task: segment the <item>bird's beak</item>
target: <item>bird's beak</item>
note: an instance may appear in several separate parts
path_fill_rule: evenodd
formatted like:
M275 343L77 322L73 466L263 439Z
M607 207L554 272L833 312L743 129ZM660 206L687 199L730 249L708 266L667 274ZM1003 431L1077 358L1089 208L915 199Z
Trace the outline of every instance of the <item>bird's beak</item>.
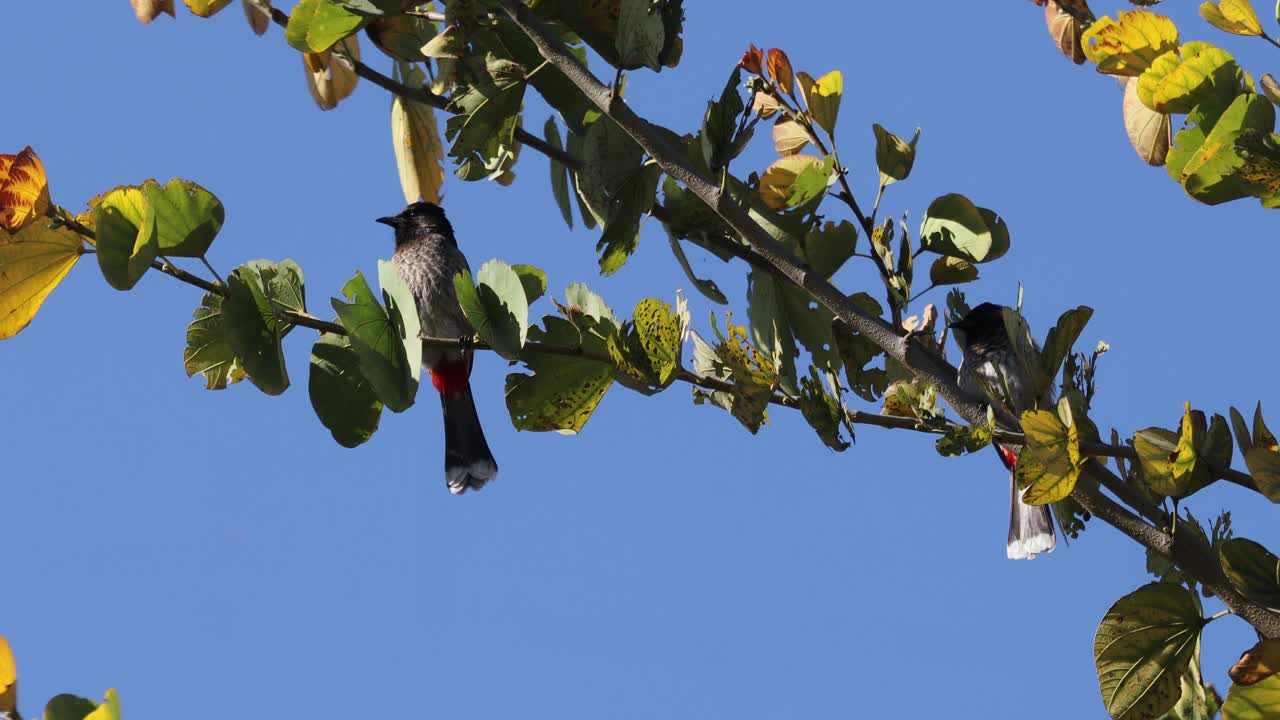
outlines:
M397 227L400 223L400 219L395 216L390 216L386 217L381 217L374 220L379 223L385 224L393 227Z

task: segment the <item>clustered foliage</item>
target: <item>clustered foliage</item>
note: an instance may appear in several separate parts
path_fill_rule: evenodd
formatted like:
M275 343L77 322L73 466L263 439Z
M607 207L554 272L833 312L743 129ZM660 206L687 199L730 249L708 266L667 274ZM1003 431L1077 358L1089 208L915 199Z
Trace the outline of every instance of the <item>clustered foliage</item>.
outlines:
M491 260L454 280L461 307L477 331L477 345L522 366L506 377L505 398L515 429L579 432L614 383L649 395L686 382L696 403L721 407L753 434L768 422L770 406L798 409L826 447L849 449L857 423L934 433L942 456L975 452L1000 439L1025 445L1014 473L1027 503L1055 505L1064 532L1075 538L1091 515L1078 502L1107 457L1115 460L1125 500L1167 538L1191 538L1244 601L1264 610L1280 606L1280 559L1255 542L1232 537L1229 514L1204 527L1177 502L1224 477L1280 503L1280 447L1256 409L1251 428L1233 407L1230 421L1186 407L1176 430L1153 427L1105 443L1089 414L1103 342L1089 355L1072 350L1094 311L1083 306L1067 310L1038 344L1021 314L1022 296L1004 317L1019 362L1040 393L1054 385L1060 401L1022 414L1020 435L996 426L1012 409L987 407L985 423L953 419L937 399L951 390L908 365L901 347L945 359L946 323L969 312L961 286L1008 252L1013 235L999 214L955 192L942 193L925 208L913 233L906 215L879 217L889 187L910 177L921 131L907 140L873 123L876 165L874 202L860 205L839 144L852 142L839 122L844 80L839 69L817 76L795 69L784 50L749 47L697 121L681 131L646 123L662 146L641 145L636 127L619 118L627 72L675 67L683 52L681 0L539 0L526 7L510 0L452 0L443 7L398 0L302 0L287 15L264 0L241 0L250 27L261 36L276 22L303 61L309 90L321 110L336 107L364 78L389 91L397 168L406 200L438 200L447 156L459 180L511 184L523 148L549 157L551 193L566 224L600 229L596 254L602 276L621 270L639 243L645 218L661 222L676 261L706 302L730 304L714 279L694 275L689 252L747 261L746 325L711 312L709 333L695 331L686 299L644 299L624 318L581 282L548 299L548 275L538 267ZM204 257L223 224L223 206L212 193L187 179L124 185L95 196L79 215L51 202L44 164L30 147L0 160L0 340L18 333L82 256L93 254L108 285L128 291L151 269L205 290L187 332L186 371L217 391L246 379L271 396L290 387L280 341L297 326L317 330L307 387L316 415L342 446L357 447L377 431L384 408L403 413L418 397L422 345L452 346L458 338L422 338L412 296L391 263L379 263L377 292L359 272L331 300L332 320L309 311L302 269L291 260L246 262L222 279ZM1125 79L1124 122L1141 158L1166 167L1192 198L1212 204L1254 196L1266 207L1280 206L1280 149L1273 131L1276 82L1265 74L1257 86L1225 51L1203 42L1182 43L1171 19L1144 9L1096 19L1083 0L1039 0L1055 42L1071 60ZM1208 718L1220 702L1200 678L1199 645L1211 579L1174 561L1172 542L1148 543L1148 570L1160 579L1118 600L1097 629L1095 656L1105 707L1114 718ZM1280 640L1264 639L1237 664L1222 713L1233 720L1280 712ZM774 252L785 252L821 282L875 283L844 297L860 325L778 269ZM582 64L592 57L612 69L609 99L603 103L549 54L532 21ZM1220 30L1269 39L1246 0L1202 4L1201 14ZM779 159L757 170L733 165L764 122ZM538 138L524 129L525 95L533 92L555 110ZM778 246L752 243L725 211L740 207ZM86 701L51 717L78 718L119 711L111 691L102 707ZM360 32L393 64L389 77L361 61ZM174 0L132 0L141 22L174 12ZM185 0L192 12L208 18L232 0ZM916 301L938 287L951 287L943 310ZM690 177L711 179L720 189L715 203L694 189ZM15 678L6 645L0 657L0 693ZM1252 476L1230 470L1234 437ZM208 280L177 264L195 258L214 276ZM1186 115L1185 128L1172 135L1173 114ZM552 308L537 321L534 306L545 298ZM17 714L13 698L0 711ZM447 115L441 135L435 112Z

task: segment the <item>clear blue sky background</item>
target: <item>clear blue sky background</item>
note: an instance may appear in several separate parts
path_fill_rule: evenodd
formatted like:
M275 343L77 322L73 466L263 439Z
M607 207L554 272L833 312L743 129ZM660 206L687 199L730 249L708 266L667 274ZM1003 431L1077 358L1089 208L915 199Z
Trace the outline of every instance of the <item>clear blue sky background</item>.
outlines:
M654 718L907 716L1084 718L1103 716L1091 655L1095 625L1113 601L1147 581L1141 548L1104 525L1032 564L1005 561L1006 485L994 454L943 460L924 436L864 428L848 453L830 453L795 414L782 412L755 438L719 409L692 406L686 386L648 399L615 386L579 437L514 432L501 399L505 365L491 354L477 361L475 391L503 475L483 493L452 498L441 480L441 429L434 398L385 420L371 443L352 451L337 446L313 415L306 393L308 330L286 340L293 388L274 399L245 383L215 394L182 374L184 329L200 293L155 273L128 294L109 289L91 260L76 268L25 332L1 345L4 551L0 627L19 657L22 710L34 717L56 691L95 697L116 686L131 720L265 716ZM874 194L872 122L904 135L924 126L915 172L884 201L914 227L933 196L958 191L1003 214L1013 232L1013 249L968 294L1012 303L1021 280L1037 336L1066 308L1085 303L1098 310L1080 345L1109 340L1094 416L1105 429L1175 424L1185 400L1210 411L1280 405L1274 386L1275 219L1249 200L1213 209L1192 203L1162 170L1142 166L1124 138L1118 84L1065 61L1050 44L1040 11L1027 2L959 3L901 3L688 4L683 63L672 72L632 74L628 96L639 112L681 131L692 130L748 42L787 49L798 70L846 73L839 132L865 202ZM52 12L41 3L4 3L6 90L0 133L4 153L32 144L46 162L55 201L72 208L113 185L180 176L210 187L227 205L227 223L210 256L223 273L247 259L293 257L305 269L310 308L322 315L346 278L391 253L390 231L371 220L403 205L389 140L387 94L366 83L335 112L317 111L279 28L254 38L234 6L208 22L184 12L142 28L123 0ZM657 224L646 224L639 252L614 278L596 276L593 233L566 230L551 200L544 158L525 152L514 188L449 180L445 202L474 267L492 256L544 266L555 294L583 279L625 314L639 298L685 290L700 328L713 306L690 290ZM1186 504L1204 516L1235 504L1237 533L1280 547L1273 509L1240 489L1213 487ZM1169 3L1187 37L1224 43L1256 74L1275 67L1275 51L1257 40L1229 38L1197 20L1190 5ZM1206 631L1205 674L1224 688L1226 667L1253 641L1247 625L1227 618ZM695 267L716 277L744 318L742 269L695 254ZM875 287L871 271L861 267L841 277L848 292ZM763 168L772 156L763 137L737 167ZM525 123L538 130L548 111L532 103Z

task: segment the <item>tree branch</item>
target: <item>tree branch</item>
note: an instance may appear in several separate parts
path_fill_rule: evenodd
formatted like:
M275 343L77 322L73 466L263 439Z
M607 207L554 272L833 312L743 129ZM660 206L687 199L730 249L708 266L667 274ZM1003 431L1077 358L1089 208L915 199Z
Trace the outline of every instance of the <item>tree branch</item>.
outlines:
M679 151L673 150L653 128L583 66L526 6L517 0L498 0L504 11L535 44L542 56L558 68L586 97L625 131L670 176L679 181L718 214L771 267L774 274L792 282L903 365L918 378L932 384L961 417L972 423L986 422L982 403L959 389L954 368L935 353L899 334L899 330L860 309L823 277L813 272L762 228L712 181L699 173ZM1268 637L1280 637L1280 616L1240 596L1229 586L1212 552L1180 530L1175 544L1160 530L1148 524L1101 493L1096 484L1100 483L1155 522L1162 514L1123 481L1095 461L1073 495L1093 514L1148 547L1171 558L1200 583L1220 596L1227 606Z

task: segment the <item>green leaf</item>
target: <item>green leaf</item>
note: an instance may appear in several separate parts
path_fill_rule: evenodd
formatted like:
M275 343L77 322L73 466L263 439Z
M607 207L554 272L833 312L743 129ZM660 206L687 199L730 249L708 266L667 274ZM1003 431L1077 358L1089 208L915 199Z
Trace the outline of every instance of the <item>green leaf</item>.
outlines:
M220 390L243 379L246 374L241 363L232 350L227 337L223 317L223 297L215 293L207 293L203 296L201 305L193 314L193 320L188 326L186 337L187 346L184 351L184 367L189 378L199 373L204 375L207 390Z
M658 299L650 298L639 301L634 310L632 321L624 324L617 335L607 338L610 355L623 374L621 379L640 384L637 388L646 391L661 389L670 385L680 364L684 326L679 314L674 312L668 304Z
M512 373L506 377L505 397L513 425L517 430L537 431L555 431L565 434L574 434L581 430L614 380L613 365L585 357L562 356L533 351L525 353L523 363L533 374ZM578 346L584 339L583 334L569 320L547 315L544 319L545 330L531 327L531 339L555 345ZM604 349L599 342L588 341L587 346L598 352Z
M82 720L98 708L98 704L90 700L70 694L63 693L55 696L49 700L45 707L42 720Z
M1277 717L1280 712L1280 675L1273 675L1263 680L1249 686L1232 685L1221 709L1223 720L1269 720Z
M878 124L873 124L873 129L876 139L876 161L880 176L880 181L884 186L907 178L913 166L917 144L921 130L917 128L911 141L907 142L889 132Z
M958 257L942 256L934 261L930 268L930 281L932 285L939 286L963 284L979 279L979 272L977 267L967 260Z
M1213 205L1253 195L1256 191L1241 172L1245 167L1247 161L1241 154L1236 142L1243 132L1251 130L1270 133L1275 123L1275 110L1273 105L1260 95L1244 94L1237 97L1215 122L1196 152L1183 164L1179 177L1186 192L1199 201Z
M1179 434L1161 427L1149 427L1134 434L1133 442L1144 479L1154 491L1156 487L1169 488L1174 484L1171 458L1175 453L1179 439Z
M321 421L340 445L350 448L358 446L368 440L378 427L383 406L369 381L361 374L359 358L347 337L331 333L322 333L312 349L308 389L312 406Z
M214 195L194 182L174 178L163 186L152 180L145 181L142 188L148 203L154 208L159 248L159 254L172 257L203 257L221 228L225 216L222 204Z
M651 209L655 198L658 181L661 175L661 170L656 164L643 167L630 177L619 191L620 199L612 208L601 238L595 247L599 255L599 267L602 275L609 275L619 270L638 246L641 220Z
M799 405L805 419L827 446L840 453L850 447L850 442L844 440L840 432L842 426L848 428L852 438L852 427L848 422L838 397L827 391L816 367L811 366L809 376L801 378L801 390Z
M1018 487L1023 490L1023 498L1026 503L1040 505L1058 501L1070 495L1079 477L1079 468L1074 466L1068 449L1069 439L1069 428L1065 427L1055 412L1044 410L1030 410L1023 413L1021 420L1027 443L1018 457L1014 472Z
M1183 587L1166 583L1153 583L1123 597L1110 608L1100 624L1094 641L1094 653L1103 701L1110 716L1116 720L1154 720L1173 708L1181 696L1181 677L1188 667L1198 646L1202 617L1196 598Z
M695 274L684 251L675 235L671 230L670 226L666 226L671 247L676 259L688 278L699 292L712 301L722 305L727 304L727 299L717 286L715 282L709 279L698 278Z
M93 206L97 239L97 255L101 271L109 284L117 290L130 290L145 273L159 253L158 231L155 210L139 187L125 186L109 191Z
M490 345L503 357L513 361L518 358L528 333L528 300L521 278L509 264L499 260L490 260L482 266L477 276L478 286L473 284L469 271L455 276L453 280L461 308L481 339Z
M662 66L659 60L659 56L664 46L666 33L662 18L658 12L652 10L650 0L620 0L620 9L615 46L618 52L621 67L625 69L634 69L644 65L658 72Z
M927 210L919 232L921 248L938 254L964 259L974 263L985 262L992 251L994 238L983 214L971 201L959 194L948 194L935 199Z
M977 452L991 444L993 439L992 425L964 425L948 424L944 435L935 442L935 448L940 455L947 457Z
M1211 426L1202 411L1193 411L1187 403L1178 434L1159 428L1149 428L1136 434L1134 444L1149 490L1160 495L1177 498L1187 497L1214 481L1212 466L1222 467L1229 464L1231 449L1230 432L1223 417L1215 415Z
M829 136L834 136L835 128L843 92L843 74L838 70L833 70L815 81L806 73L798 73L796 76L809 111L815 122L826 131Z
M616 199L622 196L624 187L640 168L642 150L613 120L605 116L601 116L588 124L581 150L582 166L575 174L579 195L598 224L605 225L611 216Z
M840 321L832 325L836 349L840 356L849 389L867 402L875 402L883 395L888 385L886 369L869 367L870 363L883 353L882 349L868 338ZM849 297L852 302L869 314L875 317L883 317L884 311L880 303L866 293L860 292Z
M1231 55L1225 51L1207 43L1195 41L1186 43L1176 50L1171 50L1156 58L1150 68L1146 69L1139 78L1137 92L1142 103L1156 112L1184 114L1189 112L1219 87L1229 84L1238 73L1238 69Z
M570 204L569 187L569 170L553 156L549 156L550 182L554 197L568 228L573 229L573 217ZM563 149L554 116L550 116L544 126L544 136L548 144L558 150Z
M1063 361L1093 314L1093 309L1082 305L1063 313L1054 327L1048 333L1042 347L1041 358L1043 374L1050 379L1056 377Z
M527 83L523 81L527 70L518 64L491 54L486 59L484 72L473 72L470 85L456 92L450 100L459 113L446 120L445 137L450 141L449 155L460 164L455 173L461 180L472 181L488 178L498 180L510 177L509 172L517 157L519 145L513 137L520 124L520 112Z
M290 385L280 342L292 326L276 317L279 310L303 310L301 299L304 295L302 271L292 260L285 260L278 264L263 259L247 263L235 269L228 278L228 297L222 302L223 322L228 344L256 387L270 395L279 395Z
M731 392L714 391L708 392L696 387L693 391L696 404L707 401L724 408L754 435L768 420L767 407L780 378L772 359L748 343L746 328L732 324L731 316L727 316L727 336L721 332L713 316L712 324L719 341L713 348L695 332L690 334L695 344L693 363L695 372L731 382L734 386Z
M1209 711L1208 699L1202 677L1201 670L1199 640L1196 646L1186 670L1180 677L1181 695L1175 706L1160 720L1210 720L1214 714Z
M285 31L285 38L289 45L302 52L321 53L331 48L342 39L357 32L369 20L329 0L302 0L290 14Z
M347 302L334 298L330 300L340 322L347 331L350 344L358 359L360 372L367 380L380 401L393 412L401 412L413 404L417 392L421 361L420 323L410 293L407 304L398 287L393 306L383 309L362 273L358 271L341 289ZM386 284L389 273L380 262L380 278ZM384 290L384 301L389 294Z
M699 133L699 138L703 162L710 171L717 173L734 159L746 144L737 136L738 120L746 108L739 91L741 84L741 70L735 66L718 100L709 101Z
M1223 543L1219 549L1219 559L1224 572L1230 580L1233 586L1249 599L1271 608L1280 608L1280 559L1260 544L1251 540L1240 538L1233 538Z
M527 303L531 305L545 294L547 287L547 273L536 266L525 264L512 265L512 270L517 274L524 289Z
M802 237L801 242L804 258L810 268L827 278L832 277L855 252L858 235L857 226L846 220L841 220L839 224L829 221L819 227L815 227Z

